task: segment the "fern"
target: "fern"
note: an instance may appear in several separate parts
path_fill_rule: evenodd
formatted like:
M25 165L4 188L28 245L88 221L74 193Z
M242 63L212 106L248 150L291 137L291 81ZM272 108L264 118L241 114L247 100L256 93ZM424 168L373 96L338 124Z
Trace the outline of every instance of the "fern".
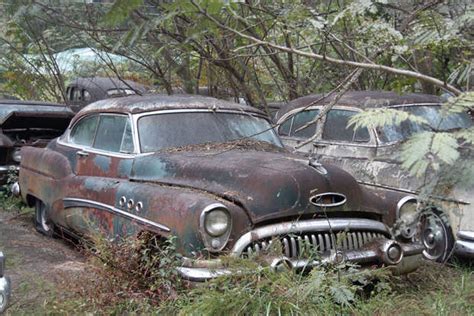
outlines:
M403 146L401 156L403 162L402 167L409 171L413 175L420 177L424 175L430 166L433 170L439 170L441 163L451 164L459 158L458 145L456 137L451 133L444 133L426 132L428 131L414 134Z
M369 109L355 115L350 119L348 126L352 126L356 129L363 127L373 128L380 127L388 125L398 125L405 120L409 120L415 123L422 124L429 124L423 117L417 116L406 111L399 110L391 108L378 108L376 109Z

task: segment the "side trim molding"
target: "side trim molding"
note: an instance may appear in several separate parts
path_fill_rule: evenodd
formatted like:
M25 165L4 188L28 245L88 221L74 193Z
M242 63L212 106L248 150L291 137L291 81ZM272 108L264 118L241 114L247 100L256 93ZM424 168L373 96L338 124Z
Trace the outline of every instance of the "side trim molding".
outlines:
M90 200L83 199L79 198L63 198L64 209L76 207L86 207L99 209L113 213L138 222L147 225L152 226L166 232L171 232L170 228L166 227L166 226L149 220L114 207L107 204L102 203Z

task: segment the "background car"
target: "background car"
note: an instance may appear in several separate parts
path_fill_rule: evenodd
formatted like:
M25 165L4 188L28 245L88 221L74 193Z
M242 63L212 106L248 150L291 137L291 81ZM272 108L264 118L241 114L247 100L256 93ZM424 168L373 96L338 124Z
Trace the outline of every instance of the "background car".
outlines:
M109 98L126 96L131 95L141 95L147 92L148 88L146 86L131 80L126 80L114 77L86 77L82 78L76 78L69 83L67 87L66 92L68 103L75 112L77 112L85 106L96 101Z
M433 129L447 131L472 127L472 121L467 113L454 113L445 118L441 116L441 98L432 95L416 94L399 95L392 92L356 91L346 93L327 114L322 131L321 137L298 149L302 153L314 155L319 161L336 165L351 173L362 184L385 191L404 192L415 195L419 193L418 189L424 185L424 180L410 175L402 170L399 155L403 141L416 132ZM432 260L445 261L453 251L460 255L474 257L474 189L471 184L466 187L451 186L448 192L439 193L442 197L435 200L435 213L431 218L430 225L426 225L424 242L427 247L425 255ZM278 132L287 146L295 147L315 135L317 126L313 124L307 128L297 131L301 127L314 119L324 105L333 100L334 95L325 96L317 94L295 99L280 109L275 118L279 125ZM366 109L378 107L387 107L403 110L425 118L431 124L428 126L406 121L399 126L387 125L378 129L361 128L356 130L348 125L350 118ZM462 177L450 169L454 182ZM472 149L467 149L462 153L467 157L472 157ZM464 159L466 164L472 163L472 159ZM445 217L441 211L445 211L450 220Z
M67 106L59 104L34 101L10 100L0 100L0 184L6 184L9 170L17 170L21 159L20 150L22 146L26 146L44 147L52 139L61 135L67 127L74 114Z
M11 293L11 288L10 279L4 274L5 270L5 258L4 254L0 251L0 313L3 313L7 308L9 304Z
M271 267L286 264L296 269L304 269L323 262L340 262L345 260L365 266L387 265L406 273L416 267L422 251L421 244L412 240L396 241L384 223L398 210L412 207L413 202L403 194L384 199L361 187L350 175L338 168L303 159L286 151L265 115L254 108L208 97L183 95L177 96L150 95L145 97L126 97L99 101L86 107L77 114L64 134L49 144L47 149L24 148L19 179L22 197L30 206L35 206L36 225L41 234L52 235L55 228L76 235L89 237L99 233L114 239L150 232L162 238L176 236L177 250L185 256L180 272L185 278L200 281L228 272L220 259L223 255L238 257L269 256L270 249L280 243L279 253L271 258Z

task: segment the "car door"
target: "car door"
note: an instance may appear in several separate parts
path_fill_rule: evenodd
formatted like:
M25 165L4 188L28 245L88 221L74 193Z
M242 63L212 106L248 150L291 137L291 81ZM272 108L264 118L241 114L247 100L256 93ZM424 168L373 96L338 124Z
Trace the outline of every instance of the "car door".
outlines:
M70 143L75 149L74 179L71 179L69 192L65 198L65 207L67 211L66 224L68 228L81 234L92 235L99 232L109 237L117 235L117 212L114 211L119 202L116 196L118 186L124 181L128 181L129 174L134 155L134 148L130 116L119 114L101 114L93 115L84 118L73 127L70 134Z
M349 172L355 176L355 178L362 181L373 182L377 175L378 171L378 165L373 163L376 153L376 141L373 131L363 127L356 130L353 126L349 126L349 120L360 111L357 109L342 107L336 107L329 111L324 122L322 137L313 141L313 153L321 162L325 163L334 164Z

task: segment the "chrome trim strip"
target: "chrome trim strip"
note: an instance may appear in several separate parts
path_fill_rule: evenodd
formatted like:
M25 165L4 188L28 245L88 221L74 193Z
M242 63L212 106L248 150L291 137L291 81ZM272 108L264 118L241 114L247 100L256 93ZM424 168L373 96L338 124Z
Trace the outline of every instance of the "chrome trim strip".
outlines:
M79 198L63 198L64 209L76 207L87 207L96 208L107 211L112 213L116 213L124 217L134 220L143 224L152 226L164 231L168 232L172 231L166 226L149 220L127 212L106 204L90 200L83 199Z
M457 236L460 239L469 240L474 242L474 231L458 231Z
M371 186L384 189L392 190L394 191L418 195L421 192L417 191L399 188L391 186L384 185L371 182L367 182L359 180L355 180L357 181L357 183L368 186ZM467 201L461 200L459 200L447 197L435 196L430 195L429 197L434 199L438 199L443 201L459 203L460 204L469 205L472 203Z
M474 258L474 241L457 240L455 243L454 253L459 256L471 258Z
M270 237L294 233L313 232L326 232L330 230L337 232L337 231L356 230L368 230L378 232L389 235L389 231L383 223L378 221L366 219L351 218L349 219L317 219L300 221L279 223L257 228L246 233L237 240L231 252L232 256L240 256L243 250L254 241Z

